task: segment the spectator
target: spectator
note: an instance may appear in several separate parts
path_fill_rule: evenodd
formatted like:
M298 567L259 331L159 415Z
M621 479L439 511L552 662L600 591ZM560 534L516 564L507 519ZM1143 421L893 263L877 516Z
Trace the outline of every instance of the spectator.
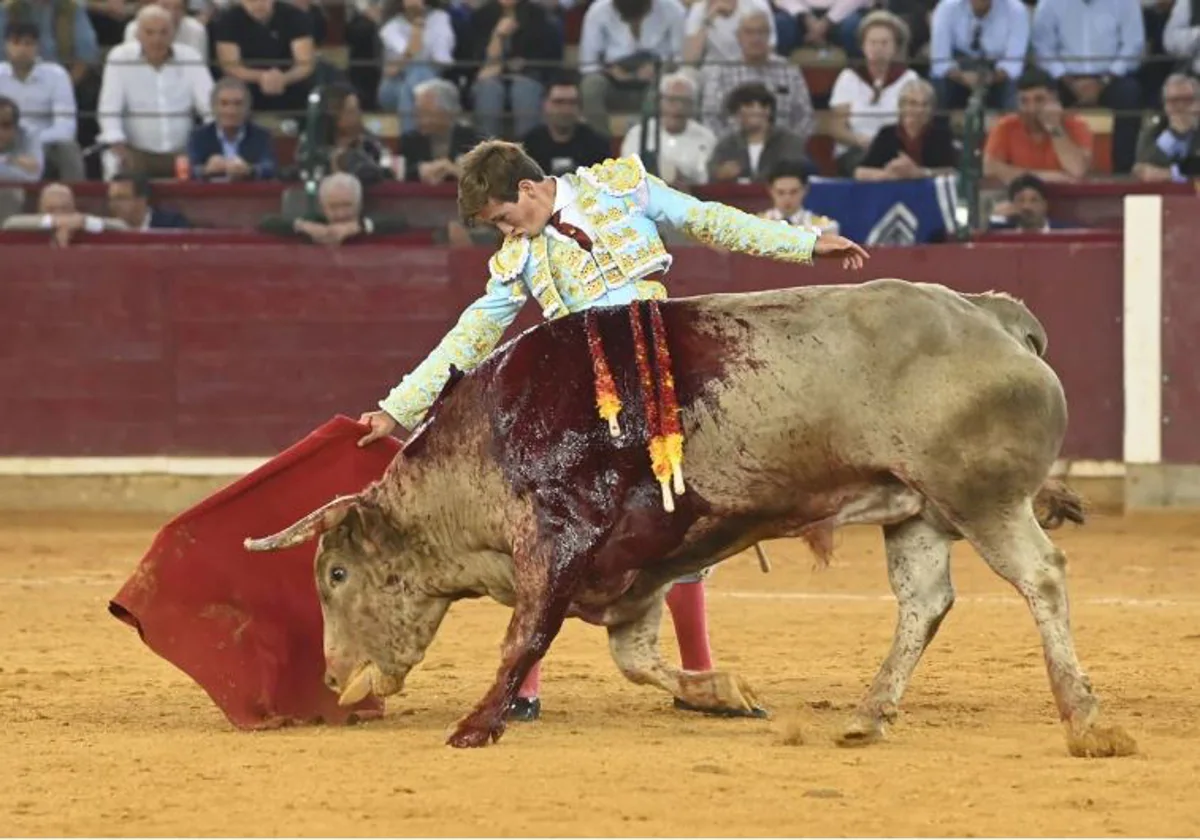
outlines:
M458 179L458 159L483 139L473 128L460 122L461 104L457 87L445 79L433 79L418 85L415 91L416 129L404 133L400 139L400 155L404 158L406 180L434 184Z
M1193 74L1200 75L1200 0L1175 0L1163 32L1163 44L1169 54L1186 63Z
M319 0L286 0L303 13L308 19L311 30L315 48L320 48L325 44L328 28L328 20ZM321 62L318 60L318 67Z
M759 214L762 218L785 222L790 225L814 229L819 234L839 234L839 224L836 220L814 213L802 206L808 185L808 173L804 162L784 160L776 164L767 175L768 192L772 202L771 208Z
M74 195L70 187L60 183L49 183L39 193L38 214L20 214L11 216L3 222L3 229L17 231L50 231L52 236L51 242L61 247L67 247L75 235L81 231L92 233L129 230L127 225L119 219L105 218L79 213L76 208Z
M660 85L660 112L662 120L662 129L660 134L657 120L653 118L646 121L646 152L654 157L660 177L668 183L677 186L703 185L708 181L707 164L716 146L716 137L710 129L691 118L697 95L695 83L689 75L679 72L664 77ZM642 153L643 123L638 122L625 135L620 152L623 157Z
M685 40L683 50L683 63L691 65L699 65L703 63L736 63L742 60L742 50L738 42L738 27L742 19L754 11L766 14L770 27L769 45L773 49L777 46L778 40L773 13L767 0L693 0L687 13L685 24Z
M1022 71L1030 40L1030 14L1021 0L941 0L933 11L931 28L930 75L937 91L937 100L944 109L960 109L965 107L972 92L979 87L986 87L986 106L993 109L1011 111L1016 109L1016 81Z
M577 79L571 74L565 72L552 82L543 106L543 124L534 128L522 141L526 151L539 165L547 175L555 176L574 171L578 167L598 164L612 155L608 138L580 120L580 92Z
M886 11L875 11L863 18L859 30L859 36L865 56L865 64L844 68L837 77L830 98L832 114L830 133L835 139L835 153L839 175L850 177L882 126L895 123L898 114L900 90L907 82L919 78L904 60L908 34L907 27L902 20Z
M213 39L216 44L216 54L222 72L240 79L249 85L252 95L252 107L255 112L284 112L303 113L312 84L315 67L315 47L310 17L305 12L282 0L239 0L238 4L225 9L214 23Z
M584 15L579 52L579 64L583 79L580 87L584 120L599 134L609 135L609 111L624 113L640 110L660 65L671 65L681 57L684 38L685 7L677 0L594 0Z
M100 99L101 139L111 146L104 156L105 175L107 179L120 170L145 174L151 177L175 177L175 158L185 153L196 113L206 119L211 116L212 77L202 57L191 48L181 44L173 44L173 22L169 13L158 5L146 5L137 14L138 42L121 44L110 51L106 61Z
M226 76L219 80L213 88L212 99L213 120L193 130L188 143L188 154L192 179L215 181L267 180L276 177L277 167L270 132L252 122L249 112L250 94L244 82L232 76Z
M959 161L959 154L951 129L932 120L935 103L934 89L930 83L920 78L914 78L902 86L899 99L900 117L898 123L882 127L853 175L858 180L873 181L923 178L954 171Z
M1137 0L1038 0L1033 20L1032 41L1038 64L1059 82L1059 94L1065 106L1102 107L1115 111L1112 147L1113 170L1117 173L1128 173L1132 167L1141 119L1141 90L1136 75L1145 42L1142 16Z
M852 58L860 57L859 26L869 4L868 0L774 0L776 8L793 17L797 26L797 41L799 46L820 49L836 46L840 47Z
M983 169L985 177L997 178L1007 184L1020 175L1031 172L1044 181L1072 181L1084 178L1091 166L1093 144L1091 132L1080 118L1065 113L1056 93L1053 79L1044 71L1031 67L1024 72L1018 82L1018 113L1004 116L991 129L985 146Z
M172 18L175 33L173 43L186 45L201 55L207 64L209 53L208 33L205 25L195 18L186 15L186 6L184 0L151 0L166 10ZM132 42L137 40L137 24L135 20L131 20L126 27L123 41Z
M322 88L322 113L318 123L318 135L314 140L315 165L319 172L346 172L356 177L361 184L369 186L394 177L392 156L382 140L366 129L357 93L349 84L336 83ZM301 148L308 148L308 138L302 135Z
M1172 63L1167 59L1169 54L1164 42L1165 28L1173 8L1173 0L1141 0L1141 9L1146 42L1145 57L1138 71L1139 83L1144 98L1142 104L1147 107L1158 108L1162 107L1161 92L1167 77L1173 72Z
M440 8L429 8L424 0L391 0L393 5L379 35L383 48L383 75L378 94L379 105L383 108L397 112L400 116L402 128L408 128L414 121L414 90L422 83L439 77L441 70L452 63L456 40L449 14Z
M1174 74L1168 77L1163 89L1164 114L1157 117L1143 128L1139 137L1133 174L1141 181L1150 182L1176 181L1181 182L1200 177L1200 94L1200 83L1185 74Z
M378 110L378 93L382 79L382 46L379 39L379 30L383 23L386 0L356 0L352 7L353 11L346 25L345 34L349 63L346 73L349 80L359 93L363 107L369 111Z
M113 216L121 220L132 231L144 231L164 229L185 229L191 226L182 214L153 207L150 203L150 181L143 175L119 173L108 183L107 192L109 208Z
M0 182L31 182L41 180L44 164L42 145L34 133L20 124L20 108L11 98L0 96Z
M72 0L8 0L0 5L0 29L7 31L8 21L34 24L39 34L39 56L44 62L63 65L71 78L79 115L94 114L97 108L100 85L99 67L101 62L101 55L96 33L83 4ZM94 116L79 116L77 128L77 139L80 145L86 147L93 142L98 132L98 124Z
M870 7L885 9L891 12L905 22L909 29L908 55L914 66L920 63L920 57L924 48L930 43L930 27L932 14L936 5L935 0L874 0Z
M475 125L485 137L503 136L502 123L507 101L512 111L515 137L523 137L538 125L550 63L562 61L561 43L553 30L545 8L534 0L489 0L473 14L471 22L472 59L481 65L473 86Z
M1060 229L1072 227L1052 220L1048 217L1048 203L1045 183L1035 175L1025 174L1014 179L1008 186L1008 201L996 205L992 211L993 223L988 227L997 230L1015 230L1025 232L1047 232L1053 229Z
M103 48L115 46L124 40L123 34L127 21L131 20L135 10L133 4L124 0L83 0L80 4L85 6L89 18L96 33L99 45Z
M48 176L66 181L82 181L85 175L81 150L75 138L77 129L75 96L69 76L63 66L38 59L39 39L36 24L10 20L5 34L5 47L8 60L0 65L0 94L16 102L21 114L22 127L36 136L42 147Z
M347 173L336 173L323 178L318 188L319 213L294 219L272 216L263 219L258 228L261 232L286 237L297 237L316 244L337 247L352 239L400 233L409 229L407 222L399 217L369 217L363 214L363 186L355 177Z
M783 160L805 161L805 144L795 133L786 128L775 125L775 97L764 84L752 81L731 91L727 107L739 126L720 139L709 162L709 174L712 181L750 181L765 182L772 169Z
M719 65L706 67L703 71L701 120L719 137L735 124L725 109L730 93L736 88L749 82L759 82L771 91L775 99L775 124L781 128L787 128L806 142L814 131L816 120L808 88L798 67L770 51L769 40L770 27L769 15L753 13L741 19L737 36L742 50L743 63L736 65Z

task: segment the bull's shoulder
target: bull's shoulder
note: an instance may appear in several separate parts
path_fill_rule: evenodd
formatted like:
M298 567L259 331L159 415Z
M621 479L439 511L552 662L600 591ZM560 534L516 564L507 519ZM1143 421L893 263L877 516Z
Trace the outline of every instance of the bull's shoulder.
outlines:
M523 237L507 237L488 263L490 273L492 278L502 283L510 283L522 276L530 254L530 239Z
M576 174L592 187L614 197L620 197L632 194L646 181L647 173L641 160L636 154L625 157L609 159L589 167L581 167Z

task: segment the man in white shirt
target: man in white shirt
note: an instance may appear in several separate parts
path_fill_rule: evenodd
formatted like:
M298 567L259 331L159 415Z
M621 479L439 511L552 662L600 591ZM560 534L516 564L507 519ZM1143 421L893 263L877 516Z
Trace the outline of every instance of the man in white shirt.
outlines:
M154 0L155 4L166 10L171 16L175 27L174 44L183 44L194 49L207 60L209 52L209 42L206 26L195 18L186 15L185 0ZM137 20L131 20L125 29L125 42L133 42L137 40Z
M111 179L118 171L139 172L150 177L175 177L177 156L186 154L187 141L197 113L204 119L211 118L211 95L213 81L204 58L192 48L182 44L173 44L174 26L170 13L159 5L147 5L140 10L136 18L138 41L121 44L111 50L106 61L99 101L100 139L111 146L104 156L105 180Z
M39 31L35 23L10 19L5 32L6 62L0 64L0 95L17 102L21 115L21 126L39 138L47 167L46 177L67 181L81 181L86 177L80 147L76 140L77 120L77 104L70 76L60 64L39 60Z
M657 65L671 65L679 60L682 53L686 12L680 0L596 0L588 8L583 20L579 52L579 68L582 78L580 89L584 121L601 134L609 134L609 112L626 113L639 111L655 78Z
M742 19L753 12L761 12L767 15L770 31L769 44L773 51L776 46L777 38L773 13L767 0L694 0L689 8L685 25L684 64L699 65L703 63L740 63L743 57L738 38L738 28Z
M662 132L658 130L657 119L646 120L646 153L657 155L658 174L668 183L674 185L702 185L708 182L707 166L717 141L713 131L691 118L697 95L697 88L691 77L681 71L664 77L660 85L660 112L662 119ZM621 149L621 156L642 155L642 125L639 121L625 134Z

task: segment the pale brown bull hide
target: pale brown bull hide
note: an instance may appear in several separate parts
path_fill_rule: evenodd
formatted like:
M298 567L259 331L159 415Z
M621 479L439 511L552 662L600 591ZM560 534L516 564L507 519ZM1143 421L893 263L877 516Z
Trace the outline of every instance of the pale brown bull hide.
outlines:
M624 404L618 439L598 416L582 315L537 326L497 350L471 374L454 377L382 479L359 495L337 500L273 537L247 542L256 551L288 546L321 535L314 568L324 617L329 680L346 702L398 692L432 640L452 601L485 595L513 608L495 684L449 738L454 746L484 745L504 733L504 715L529 667L545 653L568 615L608 628L612 656L625 676L706 709L748 709L757 701L745 681L726 672L684 673L661 658L657 639L665 594L674 579L719 562L765 539L802 536L822 555L836 527L878 523L884 530L888 571L899 614L893 647L841 738L843 744L864 744L881 738L928 643L955 600L950 575L951 543L964 538L1025 599L1041 634L1051 685L1073 755L1102 756L1133 752L1134 742L1121 730L1099 726L1097 700L1077 658L1069 622L1065 557L1042 529L1066 518L1083 521L1076 496L1046 480L1067 428L1067 408L1059 379L1041 357L1047 342L1042 326L1021 303L1003 295L961 295L937 285L882 280L856 285L703 296L662 303L686 439L686 490L666 512L646 454L646 431L625 307L598 311L596 318Z

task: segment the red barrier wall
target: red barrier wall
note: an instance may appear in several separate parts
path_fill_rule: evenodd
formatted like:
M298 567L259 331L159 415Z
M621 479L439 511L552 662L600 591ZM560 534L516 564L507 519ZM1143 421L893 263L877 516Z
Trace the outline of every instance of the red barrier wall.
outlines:
M265 455L276 453L337 412L353 414L368 408L431 348L483 285L487 251L358 244L335 251L243 235L217 246L212 236L163 234L139 245L86 241L66 249L49 248L39 239L1 237L7 266L0 288L0 455L143 455L148 454ZM673 296L888 277L937 282L965 291L1006 290L1024 299L1049 330L1051 362L1064 381L1073 416L1064 455L1077 458L1120 459L1122 436L1121 244L1114 240L1074 244L1044 242L878 249L865 272L850 276L829 263L810 269L694 248L678 248L669 284ZM532 324L538 314L529 306L514 328Z
M1163 322L1162 345L1162 423L1162 459L1164 463L1200 464L1200 283L1197 279L1200 254L1200 203L1194 198L1169 197L1163 201L1162 308Z

